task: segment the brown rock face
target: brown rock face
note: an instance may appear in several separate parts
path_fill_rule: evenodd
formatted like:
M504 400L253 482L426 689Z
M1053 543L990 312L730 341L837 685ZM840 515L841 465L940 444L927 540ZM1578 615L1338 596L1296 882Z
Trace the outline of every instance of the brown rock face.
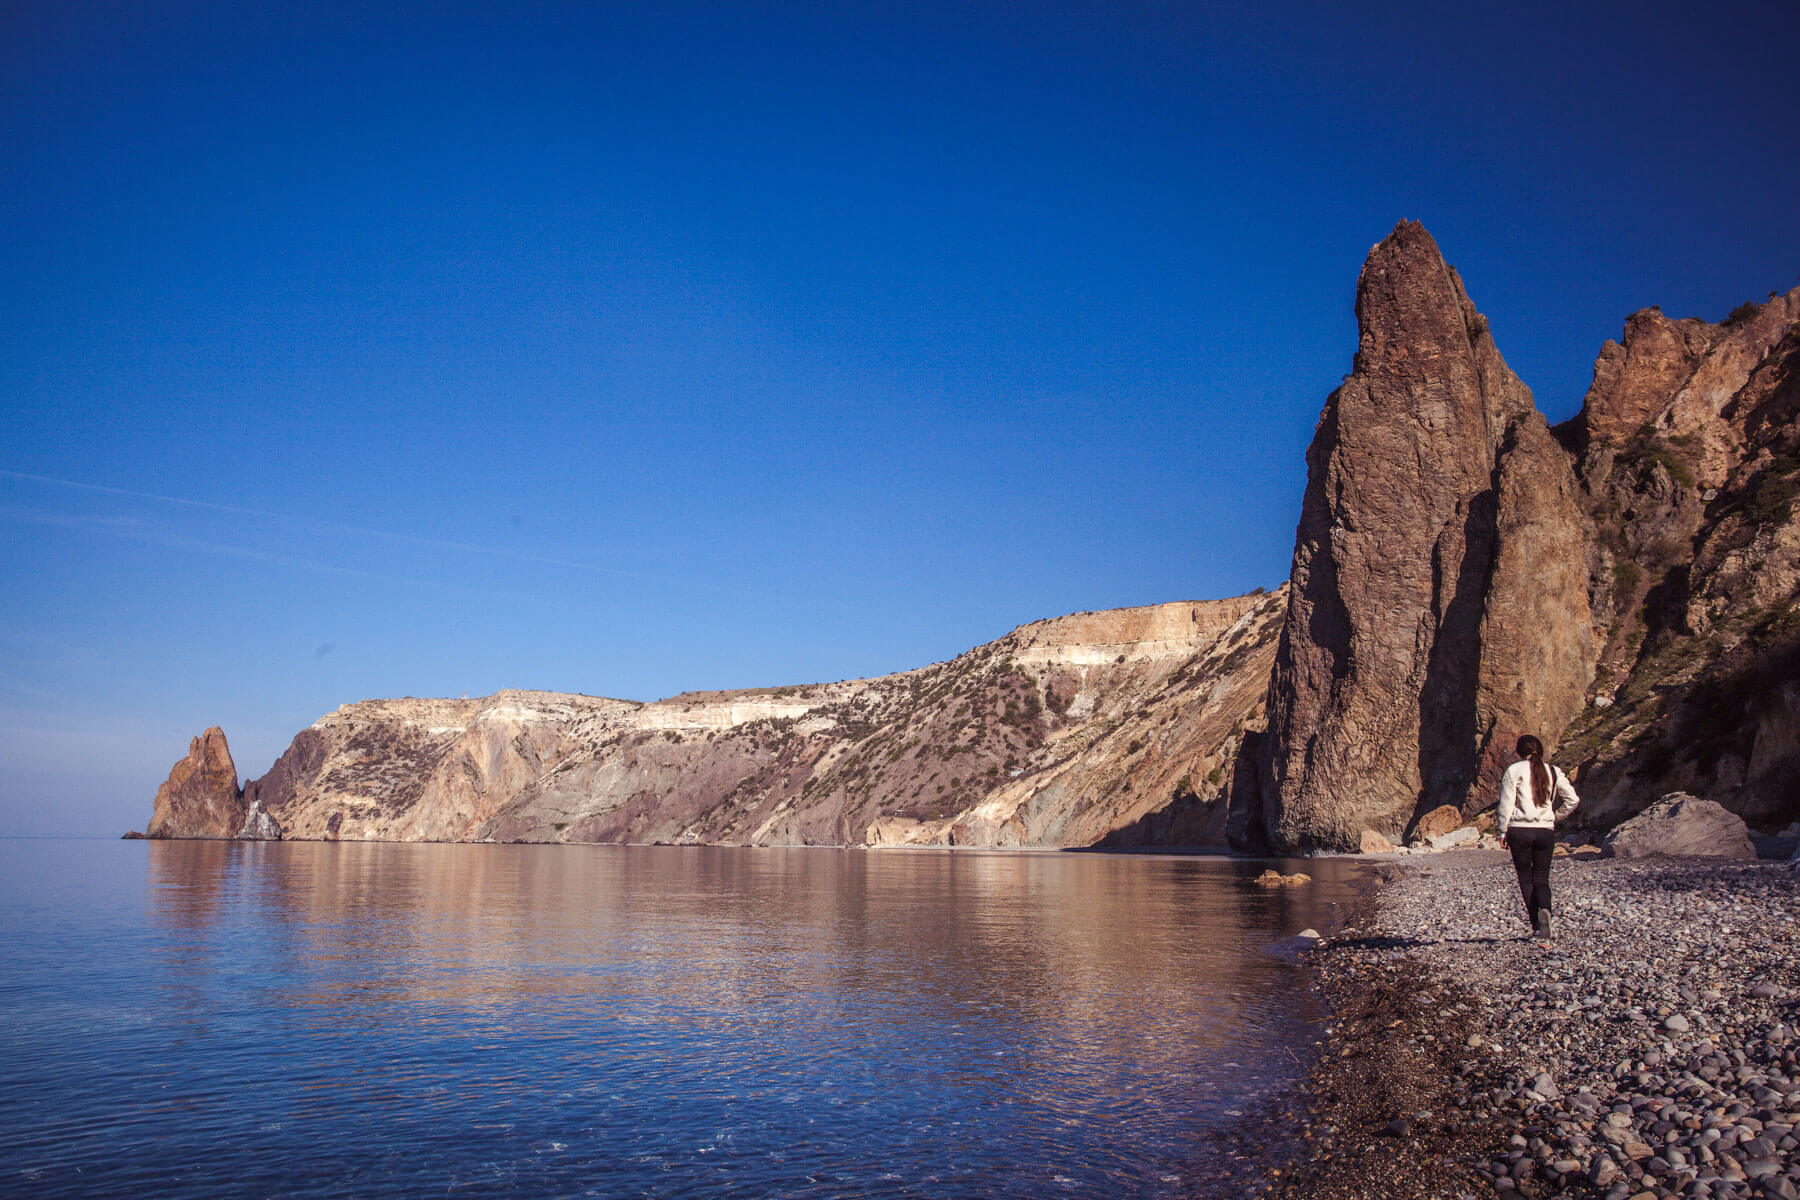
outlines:
M1261 752L1257 802L1266 838L1277 848L1357 849L1364 828L1397 838L1417 813L1444 804L1470 810L1488 801L1510 742L1525 730L1552 740L1579 708L1594 659L1586 590L1585 525L1572 466L1533 406L1529 391L1506 366L1457 275L1420 224L1403 221L1369 256L1358 283L1359 346L1353 372L1328 401L1308 457L1309 472L1291 578L1291 603L1271 684L1268 735Z
M152 838L232 838L243 825L245 810L234 764L223 731L216 725L191 741L188 755L176 763L155 796L152 818L145 835Z

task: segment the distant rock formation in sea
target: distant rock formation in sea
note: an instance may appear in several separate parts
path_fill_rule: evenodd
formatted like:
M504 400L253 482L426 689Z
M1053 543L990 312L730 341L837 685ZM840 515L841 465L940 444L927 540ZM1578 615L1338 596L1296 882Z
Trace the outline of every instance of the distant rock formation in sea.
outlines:
M1471 818L1494 804L1497 776L1520 732L1541 736L1584 794L1577 827L1609 829L1672 791L1703 797L1766 829L1800 814L1800 288L1740 307L1719 324L1640 311L1602 351L1581 414L1551 430L1429 233L1404 221L1370 253L1357 284L1359 342L1351 373L1328 399L1311 447L1290 583L1275 592L1037 621L949 662L878 679L676 697L650 704L541 692L503 692L483 700L374 700L345 706L301 732L269 773L238 792L222 732L208 730L158 793L150 836L944 846L1226 845L1242 850L1355 850L1417 835L1422 818L1449 809Z
M188 754L176 763L154 797L152 818L144 834L150 838L231 838L238 834L243 822L243 796L223 729L215 725L191 740Z

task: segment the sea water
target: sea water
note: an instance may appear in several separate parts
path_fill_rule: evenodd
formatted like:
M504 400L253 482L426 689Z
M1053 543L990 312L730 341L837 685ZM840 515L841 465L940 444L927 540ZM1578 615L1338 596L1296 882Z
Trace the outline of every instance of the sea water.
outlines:
M1151 855L647 847L5 840L0 854L0 1194L49 1197L486 1196L1006 1197L1183 1195L1221 1127L1300 1074L1315 1020L1288 937L1336 921L1363 881L1352 863L1310 862L1311 886L1264 890L1249 883L1269 863Z

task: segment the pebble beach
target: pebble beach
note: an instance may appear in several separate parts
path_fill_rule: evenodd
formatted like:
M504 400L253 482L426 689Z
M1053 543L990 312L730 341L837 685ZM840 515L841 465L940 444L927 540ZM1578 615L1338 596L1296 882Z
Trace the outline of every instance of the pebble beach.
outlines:
M1512 868L1503 853L1462 850L1392 863L1367 908L1310 953L1316 981L1333 1014L1302 1097L1245 1124L1233 1193L1306 1197L1409 1197L1800 1198L1800 868L1769 860L1557 858L1555 938L1547 950L1530 939ZM1258 1153L1257 1127L1269 1134Z

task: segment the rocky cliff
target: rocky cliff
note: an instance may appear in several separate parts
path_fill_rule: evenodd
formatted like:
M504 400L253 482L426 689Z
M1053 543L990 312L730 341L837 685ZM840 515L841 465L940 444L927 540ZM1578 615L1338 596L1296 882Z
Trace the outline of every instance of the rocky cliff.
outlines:
M1358 849L1365 833L1401 840L1443 805L1468 818L1494 805L1497 778L1519 733L1537 733L1585 794L1576 824L1608 828L1675 790L1716 801L1767 831L1800 817L1800 292L1741 306L1719 324L1640 311L1602 348L1581 414L1550 430L1460 280L1421 225L1405 221L1370 252L1356 287L1359 340L1351 372L1326 402L1312 445L1289 585L1273 594L1085 614L1028 625L952 661L880 679L680 697L649 704L535 692L504 692L484 700L387 700L345 706L301 733L271 771L239 794L222 733L208 730L158 794L152 835L766 844L1057 846L1223 843L1243 849Z
M1282 592L1094 613L1033 623L946 663L882 678L750 691L687 694L650 704L553 693L509 691L479 700L379 700L343 706L300 733L269 773L247 785L234 829L250 836L357 839L770 844L1035 846L1223 843L1227 773L1247 729L1257 724L1286 598ZM165 836L213 836L173 822Z
M1630 816L1665 793L1684 791L1719 802L1757 826L1775 828L1800 815L1800 444L1800 292L1799 288L1759 305L1745 304L1719 325L1645 310L1627 320L1622 341L1605 344L1581 413L1557 432L1578 459L1584 509L1591 522L1587 582L1600 647L1591 701L1566 730L1564 757L1578 764L1585 824L1602 829Z
M1291 577L1292 595L1269 692L1269 730L1238 765L1229 827L1239 847L1356 849L1363 829L1397 838L1442 803L1471 816L1494 804L1496 779L1519 732L1542 736L1588 798L1576 823L1604 829L1677 789L1713 798L1751 821L1775 827L1800 813L1800 530L1797 526L1800 290L1739 308L1721 325L1641 311L1602 350L1582 413L1552 432L1498 352L1487 324L1423 227L1404 221L1370 253L1357 287L1360 340L1352 372L1328 400L1313 443Z
M1586 532L1573 465L1533 405L1531 393L1506 366L1482 317L1423 226L1407 221L1371 252L1357 285L1360 341L1352 372L1328 400L1313 443L1291 577L1292 595L1271 684L1269 728L1256 765L1259 829L1274 846L1355 850L1363 828L1398 838L1425 812L1445 804L1469 806L1491 790L1520 730L1559 729L1579 711L1594 659L1585 565Z

